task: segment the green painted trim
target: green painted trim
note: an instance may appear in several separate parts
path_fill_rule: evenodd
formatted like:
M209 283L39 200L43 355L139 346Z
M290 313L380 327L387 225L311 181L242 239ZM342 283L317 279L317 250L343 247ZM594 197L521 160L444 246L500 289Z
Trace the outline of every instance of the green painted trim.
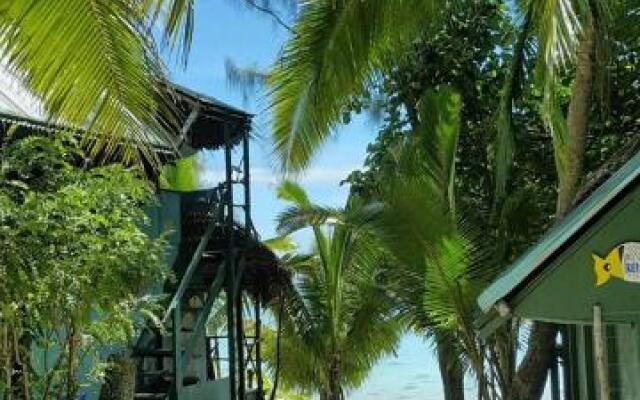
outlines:
M476 321L476 328L481 338L486 339L492 334L510 318L509 316L504 317L499 315L496 311L490 311L490 313L484 314L478 319Z
M481 293L477 300L478 304L483 312L488 312L500 300L509 295L527 278L534 273L539 273L540 267L552 258L562 246L570 240L600 212L624 190L632 184L640 175L640 153L638 153L586 199L545 235L542 239L511 266L508 270Z

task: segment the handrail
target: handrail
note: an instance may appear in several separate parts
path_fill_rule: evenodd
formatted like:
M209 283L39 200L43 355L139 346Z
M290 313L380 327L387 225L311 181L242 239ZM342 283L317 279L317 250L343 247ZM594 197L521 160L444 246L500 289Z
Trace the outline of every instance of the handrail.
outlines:
M218 269L216 276L207 293L207 297L202 308L204 310L210 310L217 296L220 292L224 283L226 268L226 263L223 262L218 265ZM203 332L206 323L209 316L208 312L204 311L198 316L194 325L193 326L193 331L186 347L186 352L185 356L187 365L189 362L192 351L196 346L196 341L198 338L199 334Z
M214 216L207 227L196 249L175 293L165 312L165 314L161 323L166 324L170 317L173 310L180 302L185 293L190 281L196 270L208 243L214 231L216 226L220 221L216 216L220 211L224 209L224 205L221 201L216 203L215 207L213 211ZM219 188L215 188L222 193L218 198L222 199L225 193L224 191Z

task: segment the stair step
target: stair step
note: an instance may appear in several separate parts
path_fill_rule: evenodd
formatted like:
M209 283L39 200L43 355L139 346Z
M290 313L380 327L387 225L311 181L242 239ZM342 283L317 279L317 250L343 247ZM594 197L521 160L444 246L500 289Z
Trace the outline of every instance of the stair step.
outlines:
M136 349L133 354L134 357L173 357L173 349Z
M165 380L169 382L173 380L174 376L172 372L168 370L154 370L152 371L143 371L142 374L146 377L157 377ZM199 383L200 379L195 376L184 376L183 379L183 385L186 386L193 385Z
M184 377L183 378L183 386L187 386L194 385L200 382L200 380L198 377L192 376L186 376Z
M189 327L182 327L180 328L181 332L193 332L194 330L193 328ZM166 329L168 333L172 333L174 328L170 327ZM170 334L169 336L171 336Z
M135 393L134 396L134 400L164 400L168 397L166 393Z
M168 376L172 375L172 372L168 370L145 370L147 371L142 371L142 375L150 377L156 376L157 377L161 377Z

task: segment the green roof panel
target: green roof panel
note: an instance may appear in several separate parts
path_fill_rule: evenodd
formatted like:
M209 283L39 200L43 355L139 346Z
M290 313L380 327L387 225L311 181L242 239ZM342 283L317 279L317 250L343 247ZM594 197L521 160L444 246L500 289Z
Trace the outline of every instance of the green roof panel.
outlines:
M506 271L481 293L477 300L478 304L483 312L489 312L494 305L507 296L511 295L514 290L528 278L538 272L540 268L597 215L602 211L620 194L640 176L640 154L639 152L580 204L576 207L563 219L546 233L544 237L521 257Z

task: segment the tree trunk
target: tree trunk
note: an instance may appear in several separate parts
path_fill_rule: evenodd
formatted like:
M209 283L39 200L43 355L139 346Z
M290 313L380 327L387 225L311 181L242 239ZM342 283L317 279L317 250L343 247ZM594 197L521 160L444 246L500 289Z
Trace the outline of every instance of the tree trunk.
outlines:
M556 218L560 220L571 208L579 188L580 180L583 175L583 165L589 118L592 105L592 99L594 67L594 32L593 23L590 19L585 25L584 34L580 43L577 56L576 73L572 90L572 95L567 114L567 131L564 173L560 177L558 188L558 195L556 207Z
M445 400L464 400L464 373L459 361L455 356L455 352L451 345L451 343L445 340L437 340L437 351L440 374L443 386Z
M135 387L135 364L130 358L123 354L118 354L110 357L110 366L106 374L105 382L101 388L99 400L132 400L134 395Z
M557 202L556 207L556 220L563 218L573 205L583 173L583 163L589 118L592 105L592 98L594 67L593 59L595 50L594 43L594 22L590 20L586 23L577 54L576 73L572 90L572 97L569 105L567 117L567 135L563 157L565 164L559 177ZM542 396L550 364L554 359L555 342L558 330L555 324L536 322L532 329L527 352L519 368L514 385L514 400L537 400Z
M2 337L2 343L1 347L3 352L4 364L3 366L4 370L5 386L4 391L3 396L0 396L0 398L3 398L7 400L12 400L13 398L12 388L13 384L12 379L13 372L13 368L12 345L10 339L9 327L8 324L4 324L3 328Z
M332 358L329 373L329 392L327 395L327 400L341 400L342 392L340 382L340 375L341 363L340 354L334 354Z
M77 368L79 363L78 356L80 337L77 331L76 323L72 321L68 339L68 343L66 381L66 391L67 399L75 399L77 393L79 388L77 378Z
M516 400L535 400L540 399L543 394L550 364L554 359L556 338L558 329L556 324L537 322L533 325L530 335L527 351L524 358L519 367L513 386L511 399Z

